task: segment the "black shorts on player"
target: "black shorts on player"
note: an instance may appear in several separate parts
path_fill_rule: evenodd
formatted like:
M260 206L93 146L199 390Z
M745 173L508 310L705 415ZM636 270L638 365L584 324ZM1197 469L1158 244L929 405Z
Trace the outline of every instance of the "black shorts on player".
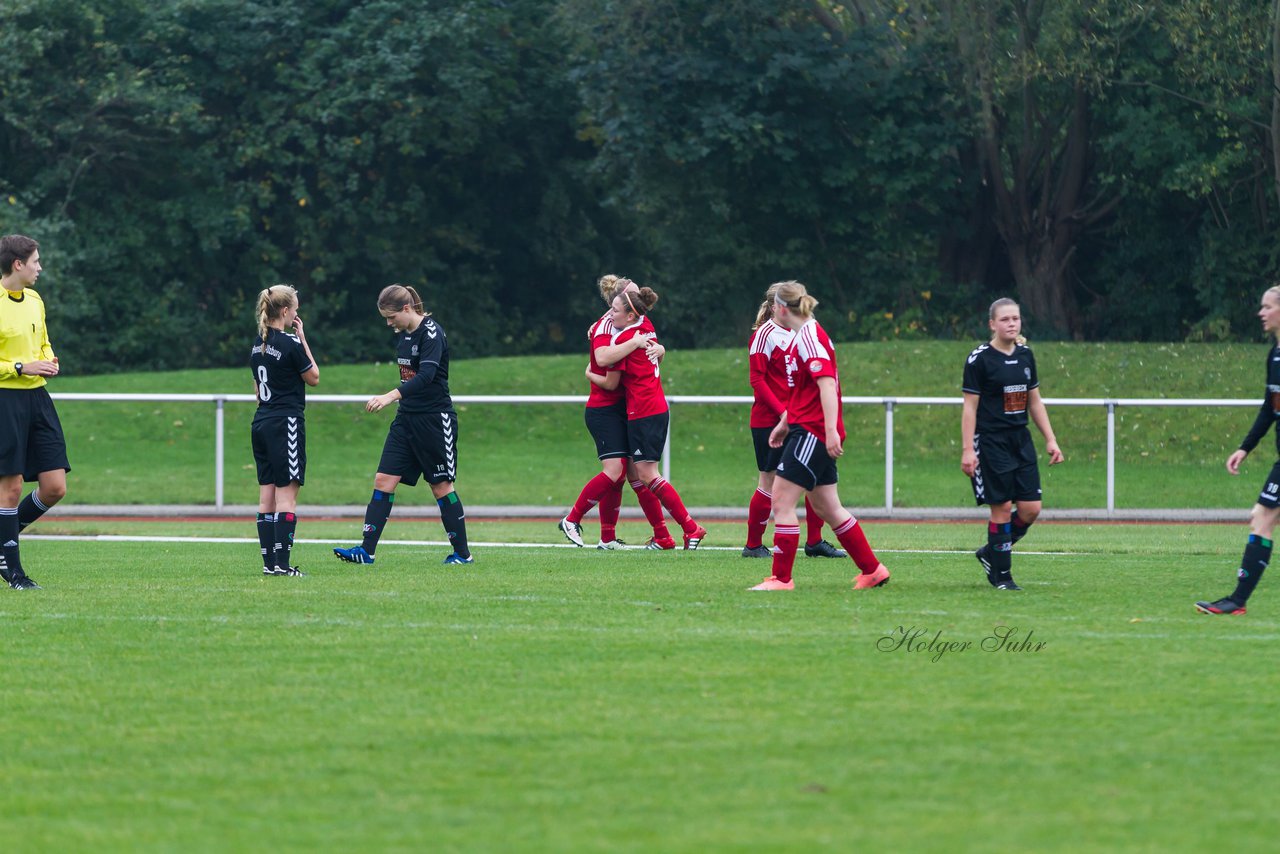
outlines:
M627 422L628 453L634 462L656 462L661 459L669 428L669 411L633 420Z
M36 482L40 473L61 469L70 471L63 429L51 398L45 386L33 389L0 389L0 474L22 474L25 482Z
M628 436L628 426L625 401L621 401L614 405L599 407L586 407L584 419L589 432L595 442L599 460L629 457Z
M302 416L281 416L256 417L251 428L251 438L259 485L286 487L295 481L302 485L305 481L306 457L305 424Z
M836 463L828 454L824 442L803 427L791 426L781 450L781 459L776 470L777 475L810 491L821 485L831 485L838 482L838 473Z
M773 428L763 427L751 427L751 431L758 471L771 473L775 471L782 458L783 448L774 448L770 446L768 440Z
M397 476L404 485L415 486L421 476L430 484L456 481L456 444L458 427L456 414L452 412L420 413L407 414L401 411L392 423L385 441L377 472Z
M1271 469L1257 500L1257 503L1270 509L1280 506L1280 461L1277 461Z
M976 504L997 505L1009 502L1042 500L1041 485L1035 449L1029 430L1023 428L1012 430L981 434L975 438L975 450L978 456L978 465L971 482Z

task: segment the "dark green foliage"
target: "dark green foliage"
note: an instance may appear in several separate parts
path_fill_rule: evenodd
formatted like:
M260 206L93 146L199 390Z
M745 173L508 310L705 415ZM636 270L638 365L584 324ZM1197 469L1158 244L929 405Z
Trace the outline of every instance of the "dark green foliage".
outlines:
M386 333L372 307L378 289L397 280L419 289L460 355L574 352L600 307L592 282L605 271L631 275L662 293L655 322L672 345L740 345L765 286L781 278L805 281L822 301L823 322L837 338L963 337L983 333L983 307L997 295L1019 297L1038 337L1221 340L1253 335L1252 306L1277 269L1280 219L1272 126L1271 11L1247 0L1142 7L1120 0L1041 7L1021 0L930 0L916 4L668 0L449 0L421 5L392 0L10 0L0 12L0 232L27 232L42 241L53 341L73 372L239 364L252 333L251 302L266 284L295 283L324 362L386 357ZM993 162L1003 166L1005 197L995 192Z

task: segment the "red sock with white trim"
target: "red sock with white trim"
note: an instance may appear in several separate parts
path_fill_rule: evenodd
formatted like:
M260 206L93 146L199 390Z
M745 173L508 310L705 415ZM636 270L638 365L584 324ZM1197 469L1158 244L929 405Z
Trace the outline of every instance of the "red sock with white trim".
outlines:
M649 489L660 501L674 521L679 524L685 533L691 533L697 529L697 523L692 519L675 487L660 476L649 482Z
M601 541L608 542L616 540L616 526L619 518L623 484L626 479L621 476L617 481L611 483L611 487L600 500L598 507L601 531Z
M748 511L746 548L751 549L763 546L763 535L767 527L771 513L772 503L771 494L758 487L750 500Z
M639 504L654 533L654 537L660 539L670 539L671 535L664 520L662 503L641 479L630 480L630 485L635 493Z
M774 543L772 565L772 575L780 581L787 582L792 581L792 571L799 544L799 525L779 525L775 523L774 534Z
M810 546L815 545L822 540L822 536L821 532L825 522L813 507L807 495L805 501L806 521L806 544Z
M871 548L856 518L851 516L848 520L833 530L843 548L848 552L862 574L869 574L875 571L880 562Z
M580 523L584 515L601 500L608 490L613 487L613 481L602 471L586 483L567 517L568 521L575 523Z

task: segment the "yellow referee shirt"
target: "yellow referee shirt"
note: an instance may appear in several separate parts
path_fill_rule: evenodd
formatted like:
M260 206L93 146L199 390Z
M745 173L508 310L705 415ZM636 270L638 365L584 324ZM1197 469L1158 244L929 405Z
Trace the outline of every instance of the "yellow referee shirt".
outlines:
M0 388L32 389L47 385L43 376L19 376L14 367L15 362L29 362L39 360L53 360L54 354L46 331L44 301L34 290L28 288L16 293L0 289Z

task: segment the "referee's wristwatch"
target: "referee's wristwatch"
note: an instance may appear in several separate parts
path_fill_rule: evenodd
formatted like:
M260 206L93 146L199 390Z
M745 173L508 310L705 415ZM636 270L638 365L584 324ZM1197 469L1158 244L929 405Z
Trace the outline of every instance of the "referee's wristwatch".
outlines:
M22 376L24 364L21 362L14 362L14 368L18 376Z

